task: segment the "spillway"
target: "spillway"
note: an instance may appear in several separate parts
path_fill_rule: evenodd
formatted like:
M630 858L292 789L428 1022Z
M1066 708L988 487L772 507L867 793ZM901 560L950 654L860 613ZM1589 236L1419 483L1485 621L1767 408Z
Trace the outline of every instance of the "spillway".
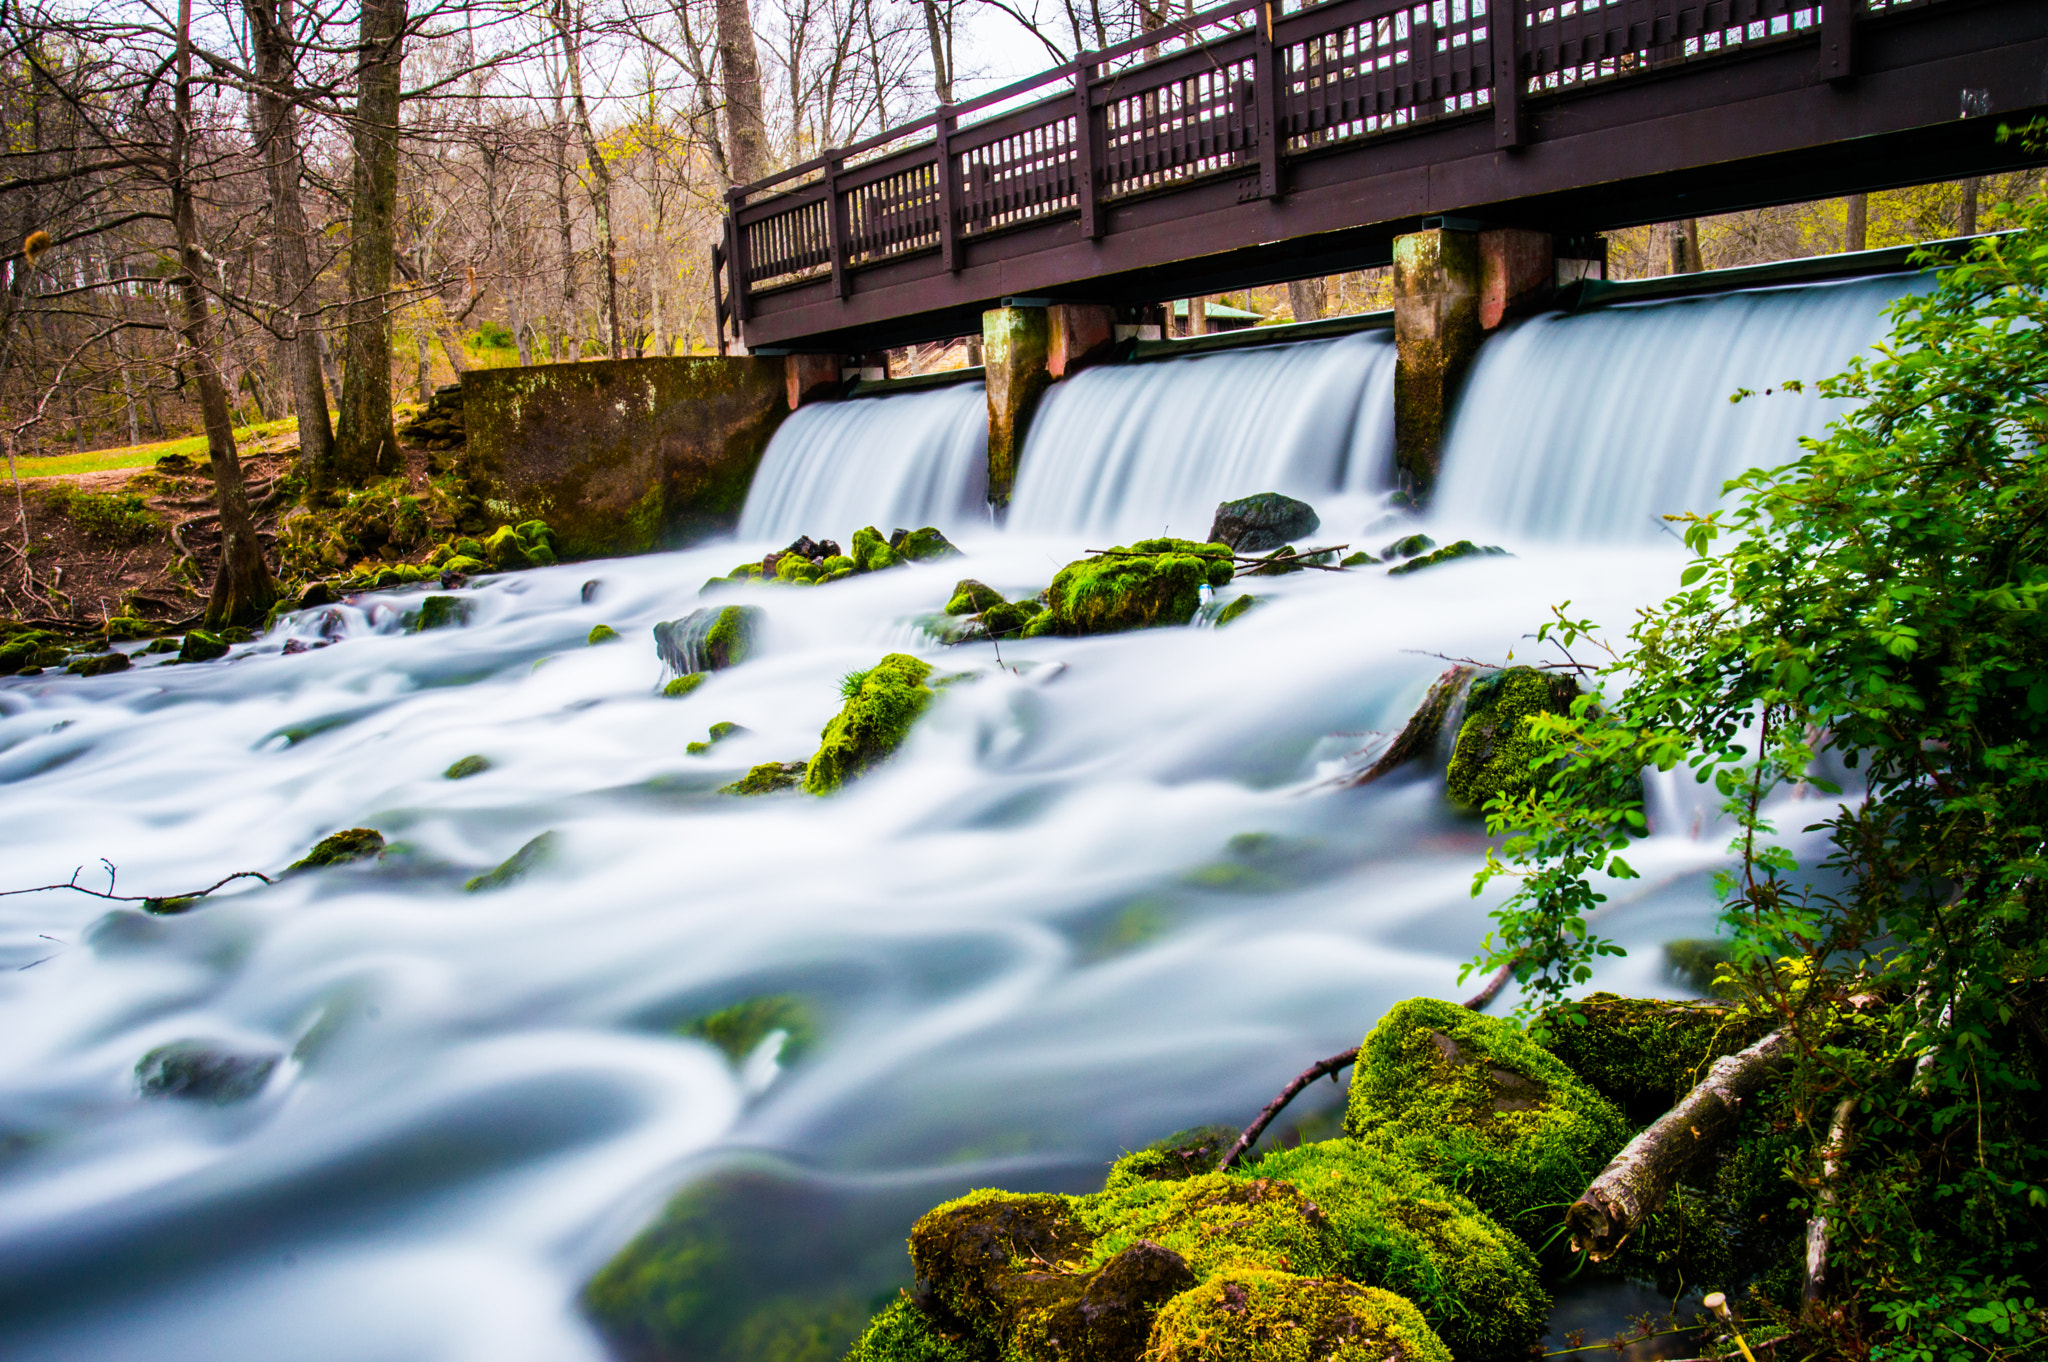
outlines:
M1498 898L1468 894L1485 840L1424 772L1355 790L1329 784L1353 755L1399 728L1448 657L1519 658L1556 601L1616 628L1676 585L1683 554L1649 517L1708 504L1733 469L1787 460L1827 413L1809 397L1728 408L1729 391L1820 375L1878 334L1889 283L1644 306L1522 324L1489 344L1463 400L1429 533L1497 535L1517 553L1394 579L1377 570L1256 580L1264 603L1229 628L1160 631L946 649L923 626L965 574L1018 597L1106 536L1200 532L1219 498L1291 490L1318 506L1328 540L1375 550L1418 524L1387 509L1390 356L1377 336L1093 371L1055 393L1033 434L1007 527L981 514L978 386L806 409L776 436L734 540L658 555L480 578L466 627L407 633L421 590L374 593L292 617L219 663L0 681L0 889L64 882L164 895L250 868L275 875L328 832L375 827L394 845L381 861L233 886L178 917L61 891L0 897L0 1352L9 1361L592 1362L614 1355L580 1296L595 1272L682 1188L701 1238L677 1248L686 1284L654 1352L715 1362L834 1357L874 1305L910 1283L902 1238L919 1211L975 1186L1087 1191L1118 1152L1203 1121L1240 1125L1305 1063L1354 1044L1391 1002L1423 992L1452 997ZM758 656L675 700L650 631L704 606L703 581L800 533L842 540L862 524L945 526L967 556L808 588L736 586L712 598L764 609ZM895 649L978 679L946 688L893 764L831 800L717 795L753 763L803 759L840 703L840 679ZM1722 837L1674 790L1600 925L1632 953L1601 964L1593 986L1663 992L1660 943L1711 932ZM267 1062L245 1101L145 1097L136 1066L162 1046L193 1041ZM704 1018L758 999L794 1000L805 1021L730 1055L704 1039ZM546 832L553 854L503 888L464 886ZM1287 1120L1329 1131L1342 1090L1322 1084ZM623 641L585 646L598 622Z

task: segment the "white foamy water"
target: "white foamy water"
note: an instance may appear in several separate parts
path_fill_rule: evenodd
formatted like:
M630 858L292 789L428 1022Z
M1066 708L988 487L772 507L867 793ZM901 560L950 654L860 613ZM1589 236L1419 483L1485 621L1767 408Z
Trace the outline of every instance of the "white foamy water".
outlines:
M1882 309L1914 285L1915 276L1897 275L1838 283L1782 288L1598 309L1581 315L1545 314L1511 325L1483 346L1463 392L1447 442L1434 508L1441 519L1554 542L1641 542L1666 535L1661 517L1669 512L1713 510L1725 481L1760 463L1773 467L1799 457L1799 438L1819 436L1843 404L1818 397L1811 387L1889 333ZM1742 388L1756 394L1738 404L1728 400ZM1784 390L1787 379L1805 384L1802 393Z
M10 1359L572 1362L606 1355L576 1295L675 1189L737 1166L766 1181L727 1314L797 1299L847 1299L854 1317L909 1279L902 1238L918 1210L975 1185L1084 1190L1118 1151L1201 1121L1241 1124L1304 1064L1353 1044L1391 1002L1420 993L1462 997L1456 974L1491 924L1468 888L1484 841L1421 770L1357 791L1329 785L1348 756L1398 728L1450 656L1524 660L1553 602L1624 628L1634 609L1674 588L1683 557L1672 542L1566 545L1505 535L1519 557L1465 561L1406 578L1309 572L1244 584L1267 600L1234 625L1073 640L943 649L916 626L966 574L1024 596L1174 478L1146 469L1057 531L959 529L966 557L808 588L750 587L699 598L701 582L799 533L838 538L896 518L847 486L845 507L749 512L750 537L698 550L528 572L476 584L466 628L400 633L407 594L385 593L299 619L221 663L0 681L0 859L7 887L118 873L122 892L186 891L243 868L275 872L328 832L366 825L404 847L381 863L229 888L185 916L155 917L62 892L0 899L0 1356ZM757 762L808 757L849 673L899 649L979 679L946 688L894 763L835 798L732 799L713 792ZM1710 931L1715 906L1699 872L1722 854L1695 792L1658 786L1658 829L1600 923L1635 954L1603 965L1594 986L1658 991L1660 942ZM156 1045L195 1037L285 1056L258 1097L228 1107L141 1098L133 1068ZM682 699L663 699L650 626L726 600L766 610L758 655ZM1329 538L1376 548L1412 526L1384 518L1350 461L1376 369L1325 392L1323 475L1350 490L1314 498ZM769 992L802 996L819 1018L818 1047L779 1072L767 1051L737 1063L681 1032L691 1018ZM523 883L474 895L462 883L546 830L558 834L557 858ZM1201 362L1131 371L1130 384L1183 390ZM1282 460L1201 495L1270 491ZM684 752L720 720L746 727L705 755ZM1180 528L1189 511L1164 492L1143 514ZM867 403L885 427L925 395ZM1473 530L1446 507L1428 525L1438 539ZM441 772L474 753L491 769L459 781ZM332 645L285 657L286 634ZM597 622L624 640L584 647ZM1342 1098L1319 1088L1303 1116Z

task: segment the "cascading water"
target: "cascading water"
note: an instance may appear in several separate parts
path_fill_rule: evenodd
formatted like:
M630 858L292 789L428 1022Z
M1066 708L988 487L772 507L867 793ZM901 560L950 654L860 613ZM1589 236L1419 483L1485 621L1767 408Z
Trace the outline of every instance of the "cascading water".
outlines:
M886 536L893 528L935 525L949 533L987 521L986 494L987 412L985 390L980 383L965 383L921 393L809 405L792 414L772 439L757 474L738 527L740 538L788 541L822 523L874 524Z
M1762 290L1607 308L1580 315L1542 315L1514 325L1483 346L1461 398L1444 452L1443 475L1433 505L1441 523L1554 542L1642 542L1665 535L1664 513L1712 510L1725 481L1752 466L1789 462L1799 455L1799 437L1820 435L1841 405L1812 392L1813 380L1835 373L1887 333L1883 308L1913 286L1914 275L1893 275L1847 282ZM1743 388L1756 395L1738 403L1727 400ZM1786 391L1787 379L1804 384L1804 391Z
M1048 406L1008 530L953 520L965 558L855 577L823 587L731 586L715 598L764 608L756 657L670 699L650 628L692 614L703 579L793 537L939 521L977 494L965 478L864 482L848 465L906 467L905 428L958 428L978 387L798 413L764 466L738 544L481 579L465 627L404 633L417 593L381 593L299 616L219 663L0 681L0 888L60 882L108 857L124 894L186 891L243 868L274 873L327 832L374 826L394 844L383 860L235 886L168 918L63 892L0 897L0 1350L11 1359L573 1362L605 1355L577 1293L680 1185L698 1188L695 1295L676 1301L671 1353L710 1360L824 1358L909 1276L902 1236L918 1211L974 1185L1083 1191L1117 1151L1205 1120L1239 1124L1307 1061L1352 1044L1390 1002L1423 991L1453 996L1493 900L1467 894L1484 839L1423 771L1356 790L1330 786L1350 754L1399 727L1448 656L1504 658L1560 599L1615 626L1677 583L1678 546L1560 501L1522 522L1534 546L1395 579L1376 571L1254 579L1263 603L1230 627L1073 639L942 649L915 627L965 574L1020 596L1105 534L1200 526L1218 497L1291 487L1319 505L1330 539L1390 539L1413 523L1367 524L1384 410L1375 339L1089 375ZM906 645L975 682L947 686L893 764L830 800L716 795L752 763L807 757L848 673ZM1600 966L1595 986L1657 991L1660 942L1708 932L1716 910L1701 873L1721 852L1674 821L1602 912L1601 929L1634 951ZM254 1098L222 1105L142 1095L135 1065L159 1045L192 1039L274 1061ZM799 998L817 1034L808 1051L778 1033L733 1058L689 1034L691 1020L764 994ZM551 830L554 855L517 883L467 892L466 880ZM1730 302L1555 324L1694 326L1719 346L1713 310ZM1674 429L1706 429L1727 394L1665 383ZM1089 446L1079 416L1123 393L1151 415ZM1612 414L1623 369L1573 372L1581 411ZM1236 416L1257 398L1286 434L1257 448ZM1312 422L1286 388L1333 372ZM1789 348L1765 383L1826 368ZM1824 300L1861 299L1868 331L1885 290L1857 285ZM720 720L743 726L696 756L685 750ZM1446 476L1467 477L1469 408ZM1181 410L1226 387L1207 428ZM1289 1118L1328 1122L1333 1087ZM1150 459L1225 468L1180 480ZM1714 455L1776 462L1786 448ZM625 638L585 647L599 621Z
M1218 501L1256 491L1278 491L1316 502L1385 488L1391 466L1393 346L1386 332L1369 332L1336 340L1279 345L1083 371L1048 393L1030 429L1008 522L1018 530L1040 533L1083 533L1099 538L1206 534Z

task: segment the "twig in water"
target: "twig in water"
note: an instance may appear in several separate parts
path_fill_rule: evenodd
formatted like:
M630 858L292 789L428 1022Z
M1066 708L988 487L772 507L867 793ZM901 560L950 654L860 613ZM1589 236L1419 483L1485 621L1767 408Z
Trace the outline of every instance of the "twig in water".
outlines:
M102 859L101 864L106 867L109 875L109 885L106 891L93 889L76 883L84 867L79 867L68 882L16 889L0 890L0 897L58 890L68 890L107 901L122 902L165 902L177 899L202 898L240 878L255 878L267 885L276 883L271 877L257 871L241 871L232 873L204 889L185 893L145 895L121 895L116 893L118 870L112 863Z
M1414 649L1402 649L1403 653L1433 657L1456 664L1465 665L1488 671L1504 670L1505 664L1483 662L1475 659L1452 656L1428 650ZM1575 671L1585 673L1598 671L1597 667L1572 661L1562 662L1543 662L1532 665L1538 670Z
M1219 1169L1229 1169L1253 1146L1273 1120L1303 1091L1318 1079L1328 1076L1334 1081L1337 1073L1354 1063L1360 1051L1358 1046L1320 1061L1293 1079L1241 1134L1220 1163ZM1480 1011L1490 1003L1511 976L1513 967L1511 963L1502 967L1477 994L1462 1004L1467 1010Z

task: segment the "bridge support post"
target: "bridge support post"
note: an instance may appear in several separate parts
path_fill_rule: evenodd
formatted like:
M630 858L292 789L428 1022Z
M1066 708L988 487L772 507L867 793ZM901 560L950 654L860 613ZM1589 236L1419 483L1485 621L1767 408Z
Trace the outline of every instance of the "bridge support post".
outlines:
M812 402L831 399L840 395L842 356L835 353L797 353L784 356L788 407L792 411Z
M1519 229L1463 230L1441 226L1396 238L1394 249L1395 335L1397 350L1395 426L1397 475L1402 489L1419 502L1427 498L1437 479L1444 439L1457 391L1486 331L1547 301L1555 286L1554 242L1550 234Z
M983 313L983 352L988 410L988 502L999 511L1008 506L1031 417L1052 379L1050 307L1041 305L1000 307Z
M1115 342L1116 309L1107 305L1085 304L1056 304L1048 308L1048 370L1051 380L1060 380L1083 367L1107 358Z

